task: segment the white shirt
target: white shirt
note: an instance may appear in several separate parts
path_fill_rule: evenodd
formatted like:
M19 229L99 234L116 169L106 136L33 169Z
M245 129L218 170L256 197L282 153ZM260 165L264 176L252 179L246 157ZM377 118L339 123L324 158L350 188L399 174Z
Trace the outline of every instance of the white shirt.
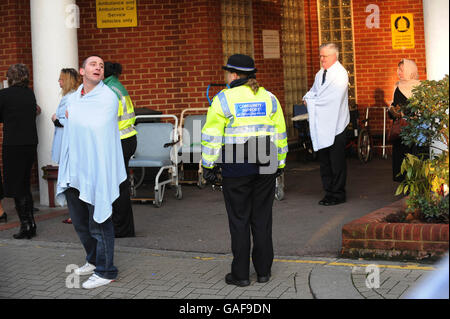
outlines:
M312 87L302 99L306 101L307 105L311 138L314 150L315 151L331 146L334 142L335 136L343 132L347 126L350 120L350 114L348 106L348 73L338 60L327 70L325 83L322 86L322 79L324 68L317 72L314 83Z

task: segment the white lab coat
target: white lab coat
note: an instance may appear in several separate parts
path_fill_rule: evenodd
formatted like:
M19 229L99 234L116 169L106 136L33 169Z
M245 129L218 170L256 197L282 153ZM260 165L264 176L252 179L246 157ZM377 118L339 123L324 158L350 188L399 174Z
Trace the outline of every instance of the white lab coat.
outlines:
M322 85L323 68L316 74L314 83L312 87L303 98L307 105L309 119L310 133L314 151L316 151L333 145L335 136L343 132L350 121L350 115L348 105L348 73L338 60L327 70L325 83Z

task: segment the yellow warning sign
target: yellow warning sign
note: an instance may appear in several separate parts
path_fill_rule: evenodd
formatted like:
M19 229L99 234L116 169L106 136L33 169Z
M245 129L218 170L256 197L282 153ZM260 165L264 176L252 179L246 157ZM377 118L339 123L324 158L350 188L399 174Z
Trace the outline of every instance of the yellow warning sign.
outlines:
M97 26L99 28L112 28L129 27L133 27L137 26L137 0L96 0Z
M392 41L392 45L393 49L410 49L415 47L414 34L414 29L413 14L407 13L402 14L391 14L391 21Z

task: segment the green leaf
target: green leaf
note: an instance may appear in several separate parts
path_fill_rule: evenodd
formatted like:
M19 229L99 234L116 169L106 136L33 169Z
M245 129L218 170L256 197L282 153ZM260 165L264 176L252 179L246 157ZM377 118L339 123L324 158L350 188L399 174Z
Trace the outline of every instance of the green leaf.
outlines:
M395 196L401 195L403 191L403 186L400 184L397 188L395 194Z

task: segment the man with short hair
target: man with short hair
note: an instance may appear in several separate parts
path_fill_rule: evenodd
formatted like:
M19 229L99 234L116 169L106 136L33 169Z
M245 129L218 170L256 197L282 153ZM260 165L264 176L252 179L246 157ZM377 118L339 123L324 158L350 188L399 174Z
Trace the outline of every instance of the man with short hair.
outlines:
M332 43L327 43L320 46L319 50L320 54L321 70L317 72L313 86L302 99L307 106L309 117L310 133L313 145L314 151L317 151L320 163L320 171L323 187L326 193L325 197L318 204L328 206L335 205L346 202L346 160L345 156L346 132L346 128L350 119L350 115L348 105L348 73L338 60L339 54L339 50L336 44Z
M74 227L87 254L85 265L75 270L78 275L93 274L82 286L86 289L94 288L108 284L116 279L118 271L113 262L114 248L114 229L112 219L112 203L119 197L119 186L126 178L125 167L117 122L118 102L116 95L103 83L104 73L104 63L102 58L98 56L90 56L84 60L80 70L83 80L82 85L69 97L66 114L67 120L63 135L57 185L57 199L62 205L66 199Z

